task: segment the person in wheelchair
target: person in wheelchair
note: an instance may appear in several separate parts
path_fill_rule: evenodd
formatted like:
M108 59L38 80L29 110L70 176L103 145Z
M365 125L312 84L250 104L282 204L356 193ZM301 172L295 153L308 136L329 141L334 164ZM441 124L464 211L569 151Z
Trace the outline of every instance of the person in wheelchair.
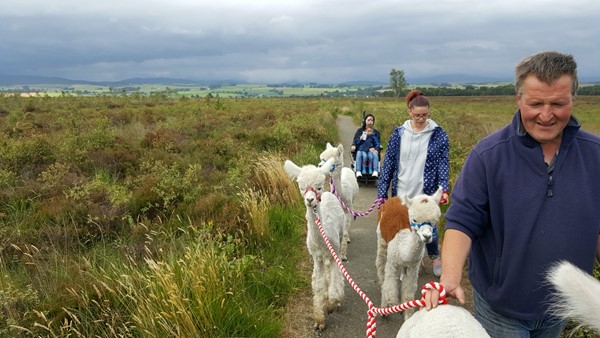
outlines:
M361 177L367 174L377 178L378 175L381 145L380 142L380 132L374 128L375 118L373 114L363 112L363 119L362 126L358 128L354 136L351 151L352 156L355 161L354 169L357 177Z

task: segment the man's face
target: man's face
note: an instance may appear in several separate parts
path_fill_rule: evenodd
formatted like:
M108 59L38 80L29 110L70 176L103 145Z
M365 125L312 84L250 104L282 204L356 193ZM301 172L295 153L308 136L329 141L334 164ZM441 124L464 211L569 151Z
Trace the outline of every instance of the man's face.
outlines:
M568 75L564 75L550 85L537 79L537 77L530 75L524 80L522 92L519 96L517 92L517 104L521 112L521 118L523 126L527 133L534 139L542 144L551 143L560 143L562 135L562 131L567 124L571 116L573 104L572 87L572 78Z

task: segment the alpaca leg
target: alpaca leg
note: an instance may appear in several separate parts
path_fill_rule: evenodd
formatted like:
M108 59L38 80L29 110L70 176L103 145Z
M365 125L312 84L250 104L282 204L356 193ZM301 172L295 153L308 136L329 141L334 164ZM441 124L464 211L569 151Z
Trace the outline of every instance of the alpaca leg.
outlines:
M420 265L420 260L413 266L407 267L404 274L404 278L402 282L402 303L415 299L415 295L418 287L418 276ZM404 321L408 320L414 313L416 309L411 309L405 310L404 315Z
M385 270L384 279L382 287L382 296L381 307L386 307L398 304L398 284L397 267L395 263L391 260L387 260L387 265L386 263Z
M383 286L384 279L385 267L387 259L387 243L383 239L378 236L377 254L376 259L376 266L378 277L379 284Z
M325 327L325 313L324 309L327 302L327 287L325 283L325 271L322 260L317 257L313 257L314 264L312 278L313 304L314 328L322 331Z
M330 313L339 308L344 297L344 278L338 266L334 260L330 260L327 267L329 274L329 287L328 298L329 302L326 310Z
M342 238L340 240L340 258L344 261L348 260L347 259L347 248L349 241L350 243L349 235L350 215L347 211L344 215L344 222Z

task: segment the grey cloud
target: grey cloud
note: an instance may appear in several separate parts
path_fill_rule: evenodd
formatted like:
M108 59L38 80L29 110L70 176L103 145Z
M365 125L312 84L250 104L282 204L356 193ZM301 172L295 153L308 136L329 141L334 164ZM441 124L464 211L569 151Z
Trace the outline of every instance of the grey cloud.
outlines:
M600 31L593 13L599 13L600 3L589 0L572 2L567 8L562 1L528 2L507 0L479 1L438 1L428 4L405 1L284 1L208 1L175 0L168 2L131 0L95 2L56 0L50 5L44 1L22 0L4 0L0 7L0 74L56 76L87 80L118 80L131 77L169 76L196 79L237 79L255 82L307 81L333 83L356 80L375 80L387 82L390 68L404 69L408 78L454 73L511 77L515 65L522 57L538 51L550 49L573 53L578 61L581 74L600 77L599 59L600 49L594 41Z

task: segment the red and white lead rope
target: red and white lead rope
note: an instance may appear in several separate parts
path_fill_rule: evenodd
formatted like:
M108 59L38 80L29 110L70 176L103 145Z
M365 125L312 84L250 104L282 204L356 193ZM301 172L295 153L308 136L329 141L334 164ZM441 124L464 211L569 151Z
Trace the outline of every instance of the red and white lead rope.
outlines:
M366 330L366 335L370 338L376 336L376 314L387 315L412 308L425 306L425 302L423 297L419 300L413 300L392 307L384 308L380 308L374 307L372 302L358 286L350 276L333 248L323 228L321 220L317 216L316 223L323 238L327 246L335 260L338 266L352 287L366 303L369 309L367 313L368 315L368 320ZM423 294L429 290L437 289L440 293L438 304L447 304L446 293L442 285L437 282L430 282L424 285L421 292Z
M331 188L331 192L337 197L341 204L344 210L345 210L351 213L354 217L354 218L366 216L371 213L374 209L376 207L378 207L385 203L385 199L383 198L377 198L366 212L356 212L346 205L337 191L332 176L330 176L330 180L329 180Z

